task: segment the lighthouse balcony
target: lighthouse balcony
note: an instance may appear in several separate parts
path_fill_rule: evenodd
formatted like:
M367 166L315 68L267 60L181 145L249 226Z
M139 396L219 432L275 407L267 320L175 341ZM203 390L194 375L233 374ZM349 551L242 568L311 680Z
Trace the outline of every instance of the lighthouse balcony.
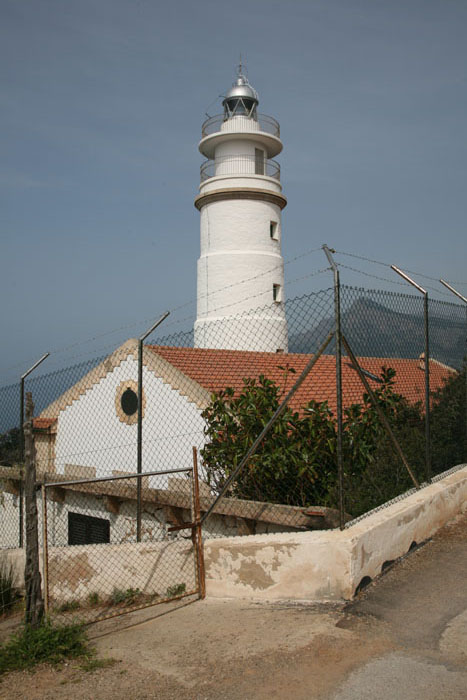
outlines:
M280 166L277 161L249 154L245 155L221 156L211 160L207 160L200 166L200 180L202 184L209 179L214 177L257 176L272 178L280 183Z
M237 115L232 117L226 118L224 114L219 114L207 119L202 125L202 139L217 132L224 131L261 131L272 135L277 138L280 138L280 128L279 124L275 119L268 115L258 114L254 117L250 117L243 115Z
M278 122L270 116L262 115L257 115L250 117L243 115L237 115L226 118L222 115L217 115L205 121L202 127L202 138L199 144L199 150L206 157L211 159L215 157L215 152L218 146L240 138L244 142L253 142L265 150L267 157L271 158L279 154L282 149L282 143L280 137L280 128Z

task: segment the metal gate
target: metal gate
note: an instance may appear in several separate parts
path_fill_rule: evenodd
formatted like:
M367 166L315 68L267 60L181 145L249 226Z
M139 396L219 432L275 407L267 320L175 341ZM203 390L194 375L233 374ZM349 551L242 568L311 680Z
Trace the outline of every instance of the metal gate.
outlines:
M47 614L65 621L77 619L88 624L128 612L193 595L204 597L204 576L197 467L195 458L193 468L137 474L115 474L101 478L68 480L55 478L42 486L42 528L44 595Z

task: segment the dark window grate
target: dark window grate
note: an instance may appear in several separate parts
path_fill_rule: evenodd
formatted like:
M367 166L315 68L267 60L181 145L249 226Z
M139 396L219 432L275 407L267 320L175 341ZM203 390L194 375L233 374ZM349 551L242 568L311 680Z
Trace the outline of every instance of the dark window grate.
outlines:
M110 543L110 521L106 519L93 517L76 513L68 512L68 545L75 545Z

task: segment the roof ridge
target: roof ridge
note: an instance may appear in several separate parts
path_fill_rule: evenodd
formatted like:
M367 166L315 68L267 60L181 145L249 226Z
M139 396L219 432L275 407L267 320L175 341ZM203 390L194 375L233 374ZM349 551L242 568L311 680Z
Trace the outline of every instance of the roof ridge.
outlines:
M137 339L128 339L111 354L74 384L54 401L41 411L38 418L57 418L59 413L68 407L90 389L98 383L111 371L121 364L130 354L135 355L137 351L138 343Z

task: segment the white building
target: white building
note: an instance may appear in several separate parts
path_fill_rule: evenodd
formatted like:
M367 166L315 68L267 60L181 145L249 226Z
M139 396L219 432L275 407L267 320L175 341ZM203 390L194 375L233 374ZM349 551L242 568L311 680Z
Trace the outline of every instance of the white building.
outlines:
M243 73L240 65L236 81L223 100L224 114L209 118L203 125L199 150L208 159L202 164L200 190L195 202L201 218L201 254L198 261L197 318L195 325L195 347L265 351L270 352L287 351L287 327L284 309L284 275L281 251L281 212L287 202L280 185L280 166L273 158L283 150L277 120L257 113L258 96ZM242 315L241 333L236 319Z

